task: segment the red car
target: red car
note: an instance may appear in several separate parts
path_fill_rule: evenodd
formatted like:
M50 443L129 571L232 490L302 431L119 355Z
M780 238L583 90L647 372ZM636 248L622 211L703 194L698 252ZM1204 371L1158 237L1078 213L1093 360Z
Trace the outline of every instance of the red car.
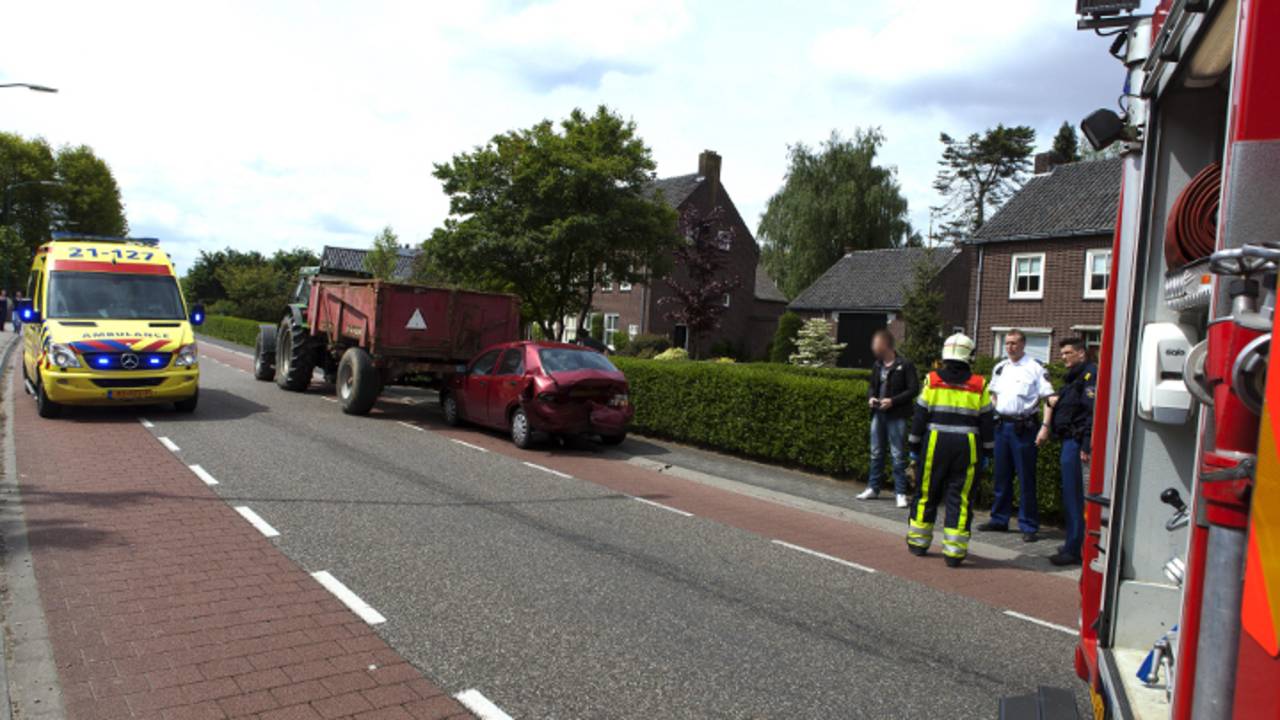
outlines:
M515 445L524 449L532 444L535 432L559 435L598 435L605 444L616 445L624 440L634 411L629 402L627 378L602 354L589 348L561 343L524 341L501 344L485 350L470 362L464 372L453 375L440 395L446 422L455 426L465 421L509 432Z

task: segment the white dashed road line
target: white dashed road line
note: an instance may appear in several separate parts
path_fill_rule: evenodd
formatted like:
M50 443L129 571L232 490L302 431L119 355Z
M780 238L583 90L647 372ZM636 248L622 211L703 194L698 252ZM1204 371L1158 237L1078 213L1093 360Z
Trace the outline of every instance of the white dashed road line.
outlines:
M563 478L570 479L574 479L571 475L537 464L525 461L522 464L528 467Z
M141 425L145 428L151 429L155 427L154 423L153 423L146 418L139 418Z
M386 622L386 618L366 603L327 571L320 571L311 574L317 581L366 622L372 625L380 624Z
M478 451L487 453L489 450L483 447L458 439L450 438L450 441L456 444Z
M694 514L659 503L643 498L633 496L632 499L648 505L681 515L687 517L692 517Z
M217 480L200 465L196 464L188 466L190 470L207 485L211 486L219 484Z
M156 439L167 449L172 452L178 452L180 449L176 444L167 437L161 436Z
M776 539L771 541L775 544L820 558L837 563L869 573L875 573L876 569L863 565L849 561L797 545Z
M499 707L489 700L478 690L473 688L458 693L453 697L457 700L481 720L513 720L511 716L504 712Z
M403 421L395 421L401 425L420 432L425 432L425 429L411 423Z
M1069 627L1053 623L1011 610L1007 610L1003 613L1008 616L1029 622L1047 628L1072 635L1077 635L1078 631Z
M246 506L236 506L234 509L266 537L270 538L280 536L280 533L250 508Z

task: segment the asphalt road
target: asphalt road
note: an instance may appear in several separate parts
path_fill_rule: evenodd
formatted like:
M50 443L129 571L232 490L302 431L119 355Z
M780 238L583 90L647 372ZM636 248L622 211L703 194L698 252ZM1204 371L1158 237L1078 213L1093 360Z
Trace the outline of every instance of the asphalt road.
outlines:
M200 409L190 417L167 411L144 412L156 435L171 439L184 463L198 464L219 482L214 489L231 505L249 507L280 533L277 545L309 572L327 570L388 620L376 628L396 649L451 692L474 687L515 718L994 718L999 698L1047 685L1080 688L1071 670L1072 636L1008 616L989 604L880 572L872 574L777 545L766 537L695 516L666 512L586 479L554 475L498 452L482 452L436 432L438 412L433 404L382 403L378 416L346 417L319 386L299 395L254 380L243 368L207 359L202 368ZM474 429L476 440L492 441L493 435Z

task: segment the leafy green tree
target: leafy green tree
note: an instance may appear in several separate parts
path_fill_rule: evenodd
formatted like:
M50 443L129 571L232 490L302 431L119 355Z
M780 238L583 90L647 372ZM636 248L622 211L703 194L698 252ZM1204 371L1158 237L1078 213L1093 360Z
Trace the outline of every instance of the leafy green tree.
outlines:
M789 358L792 364L810 367L834 367L839 356L848 343L835 343L832 323L820 318L814 318L804 322L796 339L797 351Z
M18 231L12 226L0 226L0 288L5 289L11 296L16 289L25 289L25 281L28 275L31 259L30 253Z
M935 285L940 264L939 259L930 254L920 260L913 269L911 285L904 298L901 315L905 328L905 338L900 351L922 370L931 368L940 355L943 338L943 320L940 307L945 295Z
M220 315L225 307L226 314L267 322L277 321L286 301L281 275L267 263L247 265L234 265L222 268L217 274L228 296L219 306Z
M372 249L364 258L365 269L377 279L388 280L393 278L399 257L399 238L390 226L386 226L374 239Z
M319 256L313 251L307 248L296 248L288 250L277 250L270 259L271 266L284 276L287 286L291 289L298 275L299 270L304 267L315 266L319 265Z
M320 259L313 251L303 248L276 251L269 259L256 251L243 252L232 248L216 251L202 251L183 278L183 289L188 301L205 303L213 313L275 321L296 281L300 267L317 265ZM246 289L235 296L226 281L234 277L238 288L254 287L263 294L263 302L271 310L264 316ZM265 281L265 274L255 269L262 268L275 279L269 286ZM248 268L256 270L241 277L240 271Z
M796 353L796 339L803 324L803 319L796 313L787 310L779 319L776 331L770 347L769 361L775 363L787 363L792 355Z
M1064 121L1054 138L1050 151L1052 159L1055 164L1062 164L1076 162L1081 159L1079 142L1076 130L1070 123Z
M934 187L946 200L942 206L934 208L935 214L945 219L940 235L953 240L966 238L982 227L989 212L999 208L1023 183L1031 164L1030 158L1035 144L1035 131L1028 126L998 126L981 134L973 133L963 140L958 140L945 133L940 135L944 148Z
M602 106L590 115L577 108L557 126L548 120L496 136L489 143L436 165L434 172L449 197L451 217L424 242L424 267L419 273L438 280L518 293L528 320L538 323L546 337L559 337L555 328L562 317L576 313L580 327L601 278L636 283L665 274L676 239L676 212L647 192L656 168L649 149L637 135L635 125Z
M604 336L604 318L602 314L598 313L590 314L590 323L589 334L591 338L597 341L603 342Z
M858 130L852 138L844 138L836 131L816 149L799 142L789 147L789 166L782 188L769 200L757 231L762 244L762 261L785 295L795 297L842 257L847 250L895 247L908 243L912 235L906 199L902 195L894 167L877 164L877 155L885 139L879 129Z
M55 155L56 179L63 183L57 194L63 210L68 229L89 234L123 236L128 233L128 225L124 214L119 187L108 165L86 145L60 147Z

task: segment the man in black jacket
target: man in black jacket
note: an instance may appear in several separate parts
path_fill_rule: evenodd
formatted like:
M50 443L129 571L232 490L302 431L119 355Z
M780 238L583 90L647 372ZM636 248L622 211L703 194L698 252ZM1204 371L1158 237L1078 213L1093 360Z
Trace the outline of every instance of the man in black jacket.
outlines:
M871 411L870 438L870 466L867 489L856 497L865 500L877 498L883 485L886 445L892 458L894 485L897 507L906 508L909 504L906 470L908 463L906 444L907 425L912 415L914 401L920 390L920 383L916 368L910 360L896 354L894 336L888 330L882 329L873 334L872 351L877 359L872 368L869 385L868 400Z

